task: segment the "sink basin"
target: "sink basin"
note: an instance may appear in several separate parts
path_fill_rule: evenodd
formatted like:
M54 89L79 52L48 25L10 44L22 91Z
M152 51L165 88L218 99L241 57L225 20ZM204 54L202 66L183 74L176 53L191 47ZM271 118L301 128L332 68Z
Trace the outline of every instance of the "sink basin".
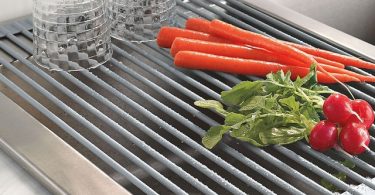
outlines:
M28 15L32 13L32 2L34 1L28 0L1 0L0 5L0 23L8 21L20 17Z
M328 0L324 1L306 0L268 0L281 5L282 5L321 22L346 33L358 38L371 44L375 46L375 26L373 25L373 21L375 18L375 12L372 11L375 7L375 1L371 0L351 1L353 0Z

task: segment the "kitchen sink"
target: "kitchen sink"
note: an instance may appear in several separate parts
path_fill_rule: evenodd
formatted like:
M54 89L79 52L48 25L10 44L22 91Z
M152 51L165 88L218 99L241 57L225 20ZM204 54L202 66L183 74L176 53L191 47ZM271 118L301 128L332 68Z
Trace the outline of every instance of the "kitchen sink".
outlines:
M259 148L225 136L223 143L211 150L205 149L201 144L201 137L208 128L221 122L224 119L212 111L199 109L194 106L194 100L205 99L219 99L221 91L226 90L243 80L255 80L260 78L249 76L242 76L213 72L191 71L175 68L168 50L159 48L154 42L139 44L127 42L113 41L114 51L113 59L109 63L94 70L71 73L61 72L49 72L35 64L32 57L32 34L30 17L12 22L0 28L0 64L3 64L0 75L1 93L29 114L48 131L79 152L81 158L89 160L90 168L86 170L71 183L62 180L61 173L66 171L66 177L73 177L78 168L73 165L44 169L43 165L50 164L53 159L48 153L36 153L47 149L30 139L25 128L20 134L12 133L12 127L3 135L10 138L20 138L25 146L17 147L19 154L28 157L39 156L39 163L33 164L40 169L49 171L48 177L66 192L74 194L90 191L90 185L84 185L79 189L80 180L85 181L94 178L84 179L92 173L97 173L93 167L100 169L98 175L106 182L105 186L116 190L113 194L121 194L119 186L134 194L154 193L165 194L245 194L331 194L321 184L321 178L327 179L337 187L339 193L349 192L358 194L365 192L374 193L375 183L370 179L375 177L375 163L372 156L367 154L352 158L339 151L332 151L321 153L312 150L305 141L285 146L274 146ZM178 0L178 26L183 27L186 19L190 17L219 18L243 28L301 44L308 44L349 55L353 54L374 60L373 50L364 48L373 48L367 44L351 37L350 43L361 43L355 46L342 43L340 39L328 39L329 35L319 36L318 25L308 28L297 24L295 15L280 8L282 13L271 12L272 7L263 5L264 1L253 0L239 1L198 0L182 1ZM353 95L368 101L375 107L375 86L368 84L350 84ZM339 162L346 159L358 165L352 170L343 167ZM348 179L344 183L331 175L341 171L348 175ZM64 153L61 148L61 155L56 151L60 164L64 165ZM331 85L334 89L344 92L339 86ZM375 150L374 140L369 149ZM22 123L22 120L13 120L13 123ZM101 185L96 185L94 189L101 189ZM8 145L18 146L15 141ZM359 186L363 186L364 190L359 191ZM330 32L330 36L338 35ZM371 136L375 135L371 128ZM101 183L99 178L95 184ZM75 184L75 188L69 187ZM81 161L80 166L85 164Z
M281 5L287 7L304 15L312 18L330 26L351 35L369 43L375 45L375 27L374 23L375 17L375 12L373 11L375 7L375 1L371 0L361 0L357 1L349 0L326 0L322 1L310 0L267 0Z

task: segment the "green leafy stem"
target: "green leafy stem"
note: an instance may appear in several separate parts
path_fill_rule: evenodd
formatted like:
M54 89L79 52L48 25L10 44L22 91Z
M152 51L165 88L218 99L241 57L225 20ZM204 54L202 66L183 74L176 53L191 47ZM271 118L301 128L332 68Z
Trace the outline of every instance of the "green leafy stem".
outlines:
M235 138L252 144L261 147L273 144L289 144L305 138L307 139L312 128L319 120L319 115L322 111L322 107L324 100L323 94L328 94L334 92L327 87L317 84L316 73L316 69L312 68L309 74L303 78L298 78L294 81L291 80L289 72L285 74L281 71L267 75L266 80L252 81L244 81L233 87L231 90L221 92L221 98L223 103L213 100L208 100L196 101L195 105L199 107L213 110L225 117L224 124L210 128L202 139L204 146L211 149L220 141L225 133Z

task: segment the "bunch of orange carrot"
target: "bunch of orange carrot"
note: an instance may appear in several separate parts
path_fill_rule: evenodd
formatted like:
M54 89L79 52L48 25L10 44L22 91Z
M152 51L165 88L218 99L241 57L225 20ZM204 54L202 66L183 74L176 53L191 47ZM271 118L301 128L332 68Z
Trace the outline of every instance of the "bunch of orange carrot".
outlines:
M375 64L370 63L356 58L342 55L308 46L282 41L244 30L219 20L210 21L199 18L189 18L186 23L186 29L182 29L173 27L162 27L157 38L157 42L160 47L171 48L171 54L175 59L175 65L184 68L218 71L239 74L243 74L259 76L264 76L271 72L276 72L280 70L291 72L292 78L302 77L308 74L311 65L316 65L318 72L318 81L322 83L351 82L375 82L375 77L362 75L345 69L345 65L355 66L360 68L375 69Z

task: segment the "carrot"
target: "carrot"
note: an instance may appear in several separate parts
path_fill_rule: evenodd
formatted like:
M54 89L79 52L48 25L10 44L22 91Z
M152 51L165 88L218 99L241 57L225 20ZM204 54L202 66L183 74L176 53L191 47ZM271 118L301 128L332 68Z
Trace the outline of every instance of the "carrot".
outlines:
M300 61L306 66L304 67L310 67L313 63L317 64L319 70L319 66L316 62L311 56L307 55L299 50L295 48L285 44L275 39L272 39L263 35L244 30L227 23L223 22L219 20L213 20L210 24L210 33L229 40L234 42L238 42L251 45L252 46L263 48L272 52L288 56Z
M294 47L300 50L312 55L317 56L324 58L328 60L335 61L343 64L352 66L360 68L371 69L375 69L375 64L373 63L367 62L363 60L353 57L343 55L335 53L329 51L316 48L310 46L306 46L288 42L283 42L286 44Z
M196 69L227 72L230 73L252 75L261 76L263 77L272 72L276 72L282 70L285 72L290 71L292 78L302 77L308 74L309 68L304 67L288 66L283 65L275 63L269 62L258 61L246 59L234 58L203 53L190 51L181 51L176 54L175 59L175 65L182 68ZM321 72L318 72L318 81L324 83L336 83L338 79L341 82L346 82L359 81L359 79L348 75L332 73L332 78L328 76Z
M335 73L348 75L354 77L355 77L361 81L362 82L375 82L375 77L373 76L367 76L350 71L345 69L339 68L336 67L323 64L320 64L325 70L331 73Z
M301 62L284 56L272 53L265 50L252 48L234 44L220 43L211 42L184 38L178 37L180 38L176 38L172 45L171 50L171 55L174 56L180 51L194 51L211 54L230 57L249 59L264 61L273 62L290 65L297 66L305 66Z
M173 42L176 37L181 37L195 39L208 41L215 42L229 42L222 39L208 34L190 30L183 29L172 27L162 27L157 37L157 42L160 47L169 48L170 48Z
M176 53L182 50L183 51L196 51L200 52L226 56L230 57L249 58L251 57L251 51L254 51L251 48L233 44L219 43L192 39L177 37L173 43L171 49L171 53L174 57Z
M342 82L338 79L332 74L325 70L312 56L307 54L300 50L291 46L287 45L280 41L259 34L244 30L227 23L223 22L219 20L213 20L210 24L210 33L229 40L236 43L242 43L251 45L257 47L263 48L272 52L291 57L302 62L305 67L316 66L317 70L322 72L328 77L345 87L346 89L353 98L354 100L354 97L348 87Z
M183 51L193 51L210 54L229 57L249 59L262 61L273 62L289 66L304 66L300 62L291 58L284 56L272 53L264 50L258 49L253 49L248 47L237 45L231 44L210 42L177 37L173 43L171 49L171 55L174 57L178 52ZM324 69L331 73L335 73L346 74L357 78L361 81L375 82L375 77L370 77L355 73L345 69L335 67L330 65L320 64Z
M211 33L209 32L210 26L210 21L202 18L189 18L186 22L185 28L187 29L205 33ZM314 56L312 57L319 63L325 64L341 68L345 68L344 64L333 61L328 60L320 57ZM291 46L295 47L292 45L291 45ZM285 42L288 43L290 42Z
M191 30L197 31L199 32L208 33L209 35L210 21L202 18L201 18L188 18L185 24L185 28Z
M341 63L325 59L326 58L323 58L312 55L315 60L319 63L320 63L332 66L339 68L343 68L341 69L345 68L345 65Z

